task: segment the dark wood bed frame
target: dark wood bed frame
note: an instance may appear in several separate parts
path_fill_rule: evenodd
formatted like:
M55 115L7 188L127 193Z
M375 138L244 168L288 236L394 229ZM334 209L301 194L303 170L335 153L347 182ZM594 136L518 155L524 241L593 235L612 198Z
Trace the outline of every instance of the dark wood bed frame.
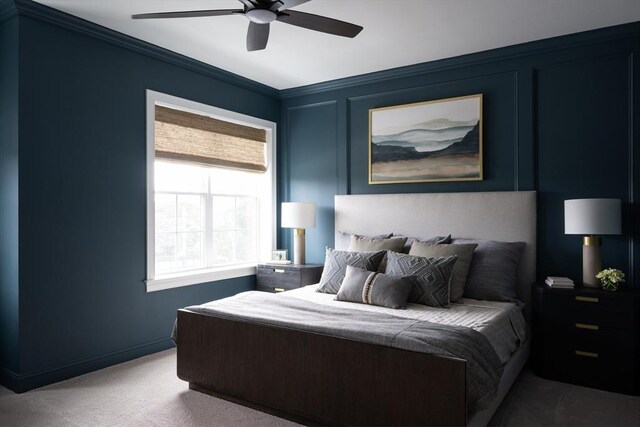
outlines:
M177 373L179 378L188 382L192 389L229 400L299 422L315 425L362 425L370 426L407 425L462 426L466 424L466 361L459 359L442 357L283 328L228 320L179 309L177 324Z
M192 389L211 394L303 423L330 425L446 425L486 424L497 407L468 415L466 408L466 362L460 359L435 356L290 329L228 320L179 309L177 328L178 376L189 383ZM335 247L346 251L349 241L343 241L339 230L367 235L389 232L389 224L395 224L393 231L406 236L436 236L445 231L454 235L485 239L528 242L518 272L516 287L518 298L525 302L529 301L531 284L535 279L536 227L536 192L480 192L476 193L440 193L335 196Z

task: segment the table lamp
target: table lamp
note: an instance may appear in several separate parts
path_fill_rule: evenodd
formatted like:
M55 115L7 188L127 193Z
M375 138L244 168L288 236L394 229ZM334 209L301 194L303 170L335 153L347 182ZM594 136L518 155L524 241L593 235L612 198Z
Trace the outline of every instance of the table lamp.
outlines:
M598 235L608 235L621 234L621 199L597 199L576 199L564 201L565 234L578 234L583 235L583 287L600 287L599 280L594 276L602 269L600 244Z
M294 264L300 265L305 264L305 228L315 228L316 224L316 213L315 204L311 203L295 202L286 202L281 204L281 226L284 228L294 228Z

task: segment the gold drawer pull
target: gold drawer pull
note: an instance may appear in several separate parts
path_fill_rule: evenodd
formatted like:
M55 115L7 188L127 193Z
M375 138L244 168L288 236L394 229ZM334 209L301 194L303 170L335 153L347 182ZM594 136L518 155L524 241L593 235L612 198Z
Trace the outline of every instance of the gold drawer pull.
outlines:
M279 288L278 287L274 288L274 291L277 292L283 292L286 290L283 288Z
M587 302L599 303L599 298L594 297L576 296L575 299L576 301Z
M577 356L581 356L593 358L598 358L598 353L589 352L577 350L576 349L575 353Z
M272 270L276 273L285 273L285 270L283 269L274 269Z
M599 326L597 325L586 324L580 323L575 323L575 327L579 329L584 329L597 331L599 330Z

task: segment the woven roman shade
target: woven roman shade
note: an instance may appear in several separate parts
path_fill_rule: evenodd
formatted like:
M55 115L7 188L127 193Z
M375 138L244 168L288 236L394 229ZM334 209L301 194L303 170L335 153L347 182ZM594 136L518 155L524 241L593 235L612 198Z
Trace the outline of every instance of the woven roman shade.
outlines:
M207 165L213 165L262 172L266 171L265 153L266 147L266 133L264 129L255 128L212 118L207 116L156 105L155 110L155 157L159 159L167 159Z

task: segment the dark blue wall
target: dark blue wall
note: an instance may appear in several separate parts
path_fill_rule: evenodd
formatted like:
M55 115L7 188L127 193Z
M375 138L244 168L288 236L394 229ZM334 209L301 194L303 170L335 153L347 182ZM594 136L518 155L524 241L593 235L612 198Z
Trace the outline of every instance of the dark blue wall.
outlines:
M145 89L150 89L278 122L279 200L309 200L318 204L318 227L307 231L308 262L323 262L323 246L333 244L333 195L350 193L539 190L539 276L554 274L580 275L580 238L562 234L562 199L574 197L620 197L626 202L624 236L604 238L604 265L639 272L640 241L637 206L640 175L638 69L640 25L634 24L533 43L279 92L27 1L18 0L20 15L5 21L0 9L0 189L0 311L1 380L16 390L24 390L169 347L168 337L177 308L234 294L254 287L254 278L244 278L151 293L145 293ZM368 108L469 94L484 93L485 180L481 182L378 185L367 185ZM281 246L290 236L280 235Z
M563 200L571 198L602 197L620 197L625 205L623 235L603 238L603 266L621 268L631 278L640 275L640 217L637 206L640 195L640 175L638 103L640 23L626 25L541 41L289 90L282 92L281 194L286 200L315 202L320 206L318 228L307 231L308 262L323 262L323 246L333 244L333 194L538 190L538 276L563 275L581 279L581 237L563 235ZM368 109L471 94L484 93L484 180L480 182L458 182L368 185ZM290 237L282 233L282 242L288 242Z
M18 278L18 18L14 17L0 24L0 95L0 156L0 366L5 370L16 371L18 364L19 289Z
M279 118L279 101L276 91L266 87L252 90L258 84L236 77L238 84L231 83L229 76L221 73L221 78L167 61L157 59L155 54L141 54L129 48L20 14L14 21L19 21L19 100L19 204L12 200L7 211L19 209L19 301L20 315L19 350L11 336L3 331L2 347L12 354L19 354L18 364L3 360L3 382L20 391L172 346L169 337L177 309L255 288L255 277L248 277L149 293L145 292L146 260L146 168L145 91L149 89L277 122ZM16 299L5 300L3 295L3 306L10 306L7 316L17 313ZM15 262L16 257L3 255L2 264ZM8 250L18 248L14 238ZM16 290L3 284L3 292ZM2 149L10 153L15 145Z

